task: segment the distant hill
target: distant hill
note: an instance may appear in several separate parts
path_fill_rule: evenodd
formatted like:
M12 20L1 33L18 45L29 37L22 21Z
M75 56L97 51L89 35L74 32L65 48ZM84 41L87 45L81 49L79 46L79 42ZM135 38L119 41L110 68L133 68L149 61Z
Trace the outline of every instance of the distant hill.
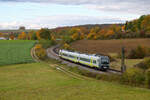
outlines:
M23 32L27 32L27 33L32 30L36 30L34 29L28 29L24 30L0 30L0 33L18 33Z
M84 24L86 25L82 25L70 26L60 27L54 28L51 30L59 29L72 28L77 27L81 27L79 28L84 27L86 27L84 28L90 29L94 27L107 28L113 25L117 25L121 26L125 24Z
M67 28L74 28L74 27L78 27L80 28L83 27L87 29L90 29L94 27L100 27L100 28L108 28L109 26L114 25L114 24L86 24L87 25L65 26L65 27L57 27L57 28L53 28L49 30L57 30L57 29L67 29ZM16 29L16 30L0 30L0 33L20 33L20 32L25 32L28 33L29 31L34 30L37 31L38 29L26 29L26 30L19 30L19 29ZM117 25L122 26L123 24L117 24ZM115 24L116 25L116 24Z

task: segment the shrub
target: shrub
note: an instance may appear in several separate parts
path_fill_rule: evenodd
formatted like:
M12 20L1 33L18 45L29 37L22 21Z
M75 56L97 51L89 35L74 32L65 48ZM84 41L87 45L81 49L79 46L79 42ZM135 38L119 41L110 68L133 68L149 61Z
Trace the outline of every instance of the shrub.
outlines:
M122 77L123 80L122 81L126 82L132 85L139 85L144 83L145 79L144 73L143 70L142 70L138 68L132 68L128 69L123 75L123 79Z
M46 57L46 51L42 46L41 44L37 44L35 47L36 56L40 57L38 58L44 60Z
M110 62L113 62L117 60L113 57L109 55L108 55Z
M137 64L133 67L135 67L145 70L147 69L147 67L144 62L141 62Z
M129 52L128 57L130 59L140 59L146 57L148 54L147 50L149 50L147 48L142 46L139 46L135 49L133 49Z
M147 87L150 88L150 67L146 72L146 81L145 82Z
M148 58L144 58L144 61L136 65L135 67L142 68L140 69L146 70L150 68L150 57L146 57Z
M63 44L63 45L62 49L71 50L69 51L74 51L73 47L72 49L71 46L67 43Z
M150 57L146 57L148 58L144 58L144 63L147 67L147 70L150 66Z
M128 58L132 59L136 59L137 57L136 56L136 52L133 48L129 53Z
M51 40L39 40L39 44L41 44L44 49L45 47L45 49L50 47L51 46L55 44L55 42Z

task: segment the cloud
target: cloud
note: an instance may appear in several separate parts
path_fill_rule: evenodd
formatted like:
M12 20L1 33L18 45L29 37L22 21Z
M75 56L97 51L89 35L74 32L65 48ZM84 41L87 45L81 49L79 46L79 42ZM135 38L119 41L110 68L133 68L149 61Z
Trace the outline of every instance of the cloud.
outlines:
M150 0L0 0L0 1L5 2L9 1L10 2L28 2L45 3L61 4L64 5L88 5L88 8L93 9L95 9L101 11L116 12L129 13L142 14L146 14L150 13L150 9L149 11L150 5Z
M64 26L72 26L76 25L91 24L96 24L113 23L122 23L126 21L124 20L122 20L118 18L101 17L99 16L96 17L90 16L73 15L72 15L56 15L52 16L47 16L34 19L27 20L22 22L17 21L11 22L0 23L0 29L18 29L20 25L21 26L24 26L29 29L38 29L46 27L47 28L52 28Z
M23 18L26 20L19 21L5 22L1 22L0 25L0 29L12 29L10 28L16 29L20 26L25 26L28 28L38 28L45 27L52 28L62 26L78 25L83 24L94 24L113 23L122 23L126 21L127 20L131 19L131 16L133 16L132 18L136 16L140 17L138 16L145 14L149 14L150 12L149 7L150 9L150 0L0 0L0 2L23 2L42 3L44 3L45 5L43 6L49 6L47 4L69 5L79 5L87 9L94 10L96 10L100 12L102 16L101 16L94 14L97 16L89 15L90 16L81 14L80 15L74 14L76 15L71 15L73 13L68 13L69 15L62 15L64 13L61 13L61 15L53 15L51 16L41 15L46 17L35 16L38 18L36 18L29 19ZM114 18L115 16L119 16L118 18ZM59 11L55 13L58 14L59 14ZM105 15L102 13L105 12ZM111 17L106 17L106 16L110 16ZM27 9L31 8L29 7L30 8L25 8ZM37 11L41 12L38 10L37 10ZM25 10L28 11L30 10Z

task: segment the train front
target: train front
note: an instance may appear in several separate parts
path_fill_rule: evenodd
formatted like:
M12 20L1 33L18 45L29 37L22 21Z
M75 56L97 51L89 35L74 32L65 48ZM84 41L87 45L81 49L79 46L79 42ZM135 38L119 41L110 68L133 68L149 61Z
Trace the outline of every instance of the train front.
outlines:
M109 67L110 61L108 56L101 56L99 60L99 63L100 69L105 70L109 69Z

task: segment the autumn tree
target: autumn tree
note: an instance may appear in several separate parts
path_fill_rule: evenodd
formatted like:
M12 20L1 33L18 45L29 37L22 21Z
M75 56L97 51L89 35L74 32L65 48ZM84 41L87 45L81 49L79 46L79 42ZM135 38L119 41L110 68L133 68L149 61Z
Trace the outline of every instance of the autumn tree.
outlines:
M3 33L0 33L0 37L4 36L3 35Z
M18 39L22 40L26 40L27 38L27 36L25 32L23 32L18 35Z
M12 34L8 37L12 40L16 39L14 38L16 37Z
M28 35L28 39L31 40L37 40L36 32L33 30L29 32Z
M43 28L41 29L36 33L39 40L40 39L51 40L51 31L50 30L46 28Z
M106 37L111 36L115 34L114 30L110 29L108 29L105 35Z
M98 32L100 31L100 27L94 27L92 28L91 28L90 32L87 36L88 39L98 39Z
M150 33L150 15L146 16L145 17L141 24L141 28L147 33Z

